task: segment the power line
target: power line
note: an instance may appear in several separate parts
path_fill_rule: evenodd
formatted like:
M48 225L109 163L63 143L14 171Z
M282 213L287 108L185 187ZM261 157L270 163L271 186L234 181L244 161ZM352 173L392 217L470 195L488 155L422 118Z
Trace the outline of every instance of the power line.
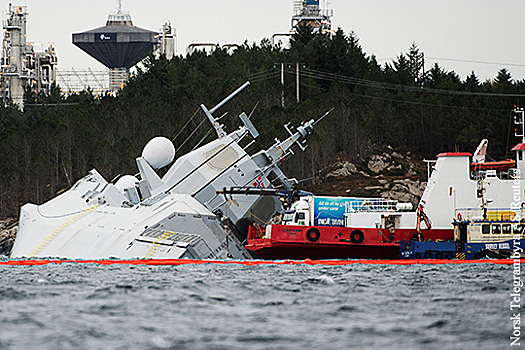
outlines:
M475 92L454 90L450 90L426 88L418 86L411 86L374 81L325 72L304 68L302 74L314 78L322 79L330 81L339 81L346 84L366 86L372 88L376 88L393 90L406 91L440 94L462 95L473 96L509 97L525 97L525 94L511 94L491 93Z
M505 66L525 67L525 64L508 63L494 62L485 61L471 60L464 59L448 58L432 57L426 56L426 58L432 59L443 60L452 61L463 62L472 63L487 64Z
M425 88L418 86L410 86L363 79L326 72L311 69L304 67L300 74L306 77L330 81L338 81L345 84L356 85L378 89L404 91L454 95L473 96L496 97L525 97L525 94L512 94L490 93L475 92ZM394 102L420 105L434 107L463 109L495 111L504 111L501 109L496 109L447 105L427 103L396 99L389 98L371 95L352 93L354 95L368 98ZM275 78L280 74L276 72L272 75L269 71L265 71L260 76L255 78L253 82L258 82ZM296 74L295 70L289 68L285 69L285 74ZM319 87L301 83L301 86L322 89Z
M373 95L360 94L352 92L349 93L355 96L378 100L392 102L403 103L415 105L420 105L430 107L446 108L455 109L479 110L490 111L509 111L506 109L483 108L481 107L471 107L451 105L437 104L432 103L420 102L406 100L389 98ZM308 84L300 84L303 86L312 88L320 90L324 90L317 86L313 86Z
M509 111L506 109L496 109L476 107L470 107L450 105L436 104L431 103L419 102L405 100L386 98L377 96L360 94L352 93L354 95L367 98L382 100L386 101L403 103L410 104L426 106L433 107L445 108L458 109L479 110L492 111Z
M248 78L250 82L254 83L272 79L279 76L281 74L278 72L273 71L275 72L271 73L268 73L264 75L262 75L258 77L252 78Z
M246 76L249 78L256 78L262 75L268 74L270 72L275 72L275 70L273 69L267 69L267 70L255 73L253 73Z

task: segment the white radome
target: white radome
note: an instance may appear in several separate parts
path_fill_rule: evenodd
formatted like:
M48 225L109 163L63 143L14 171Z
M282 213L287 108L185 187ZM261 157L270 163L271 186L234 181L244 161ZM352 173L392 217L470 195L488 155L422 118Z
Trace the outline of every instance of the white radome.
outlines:
M125 188L129 188L135 186L135 183L139 181L135 176L131 175L124 175L114 184L121 193Z
M148 163L152 168L157 169L161 168L171 163L175 156L175 149L173 144L170 140L165 137L155 137L147 143L142 152L142 156Z

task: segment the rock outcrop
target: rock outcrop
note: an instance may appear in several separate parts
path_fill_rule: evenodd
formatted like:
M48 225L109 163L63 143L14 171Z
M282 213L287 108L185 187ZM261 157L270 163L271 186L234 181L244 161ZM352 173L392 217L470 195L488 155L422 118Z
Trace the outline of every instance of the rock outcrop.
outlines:
M326 176L327 178L340 177L344 177L349 176L357 172L358 171L356 166L352 163L348 161L341 161L339 162L338 162L333 166L336 170L329 172Z
M381 172L388 167L389 167L389 160L390 156L386 153L382 155L372 155L369 161L368 162L368 169L377 174Z
M413 204L414 208L417 206L426 186L426 182L422 182L418 180L413 180L407 177L406 179L393 180L393 186L390 188L384 188L386 189L380 193L381 197L387 199L396 200L400 202L409 202Z
M424 181L426 171L423 162L414 161L412 153L395 151L388 146L379 150L376 154L372 154L368 159L363 159L355 163L345 160L340 160L330 166L322 188L310 188L315 193L321 195L379 197L413 204L414 209L418 204L426 185Z
M18 226L17 225L18 222L13 218L11 218L1 221L0 222L0 256L4 255L5 256L9 256L16 236Z
M384 152L381 154L375 154L371 156L367 164L368 169L375 174L379 174L383 173L394 172L400 176L403 172L405 176L413 176L417 174L416 170L416 165L412 162L411 158L408 153L405 157L400 154L396 152L388 153Z

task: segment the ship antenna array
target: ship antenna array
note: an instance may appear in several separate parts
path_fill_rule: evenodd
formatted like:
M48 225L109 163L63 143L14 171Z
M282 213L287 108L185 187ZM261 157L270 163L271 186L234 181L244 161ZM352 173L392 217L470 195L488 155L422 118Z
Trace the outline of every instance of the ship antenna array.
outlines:
M212 114L243 90L251 84L248 80L246 83L241 86L213 108L209 110L201 103L201 108L210 121L213 126L214 127L219 138L222 138L226 136L226 132L224 131L223 126L217 121L221 118L216 119Z
M316 121L313 120L313 119L308 122L303 122L302 125L297 128L297 130L302 137L304 137L308 134L310 134L316 124L322 120L335 109L333 108L332 108ZM301 143L298 138L294 141L300 149L304 152L307 146L306 145L306 140L303 140ZM289 128L290 123L287 124L283 126L292 138L294 138L294 134L290 128L290 126Z

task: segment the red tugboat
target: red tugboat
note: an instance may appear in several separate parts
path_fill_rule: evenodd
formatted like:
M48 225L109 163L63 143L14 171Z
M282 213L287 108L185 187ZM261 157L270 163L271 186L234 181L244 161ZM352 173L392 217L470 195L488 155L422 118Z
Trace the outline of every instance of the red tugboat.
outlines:
M254 252L263 259L328 259L366 258L397 259L400 253L400 243L390 243L383 235L380 230L372 229L355 229L347 227L300 226L284 225L268 225L267 229L255 226L250 226L247 249Z
M430 222L420 206L416 212L406 212L412 209L411 204L378 198L311 197L303 197L292 205L291 209L286 211L280 224L273 224L262 227L255 224L250 227L246 248L264 259L346 259L350 258L383 259L397 259L400 255L400 237L422 238L420 222L425 222L427 229L431 228ZM368 225L352 225L352 219L367 216ZM417 228L413 229L416 222ZM351 214L360 213L356 216Z

